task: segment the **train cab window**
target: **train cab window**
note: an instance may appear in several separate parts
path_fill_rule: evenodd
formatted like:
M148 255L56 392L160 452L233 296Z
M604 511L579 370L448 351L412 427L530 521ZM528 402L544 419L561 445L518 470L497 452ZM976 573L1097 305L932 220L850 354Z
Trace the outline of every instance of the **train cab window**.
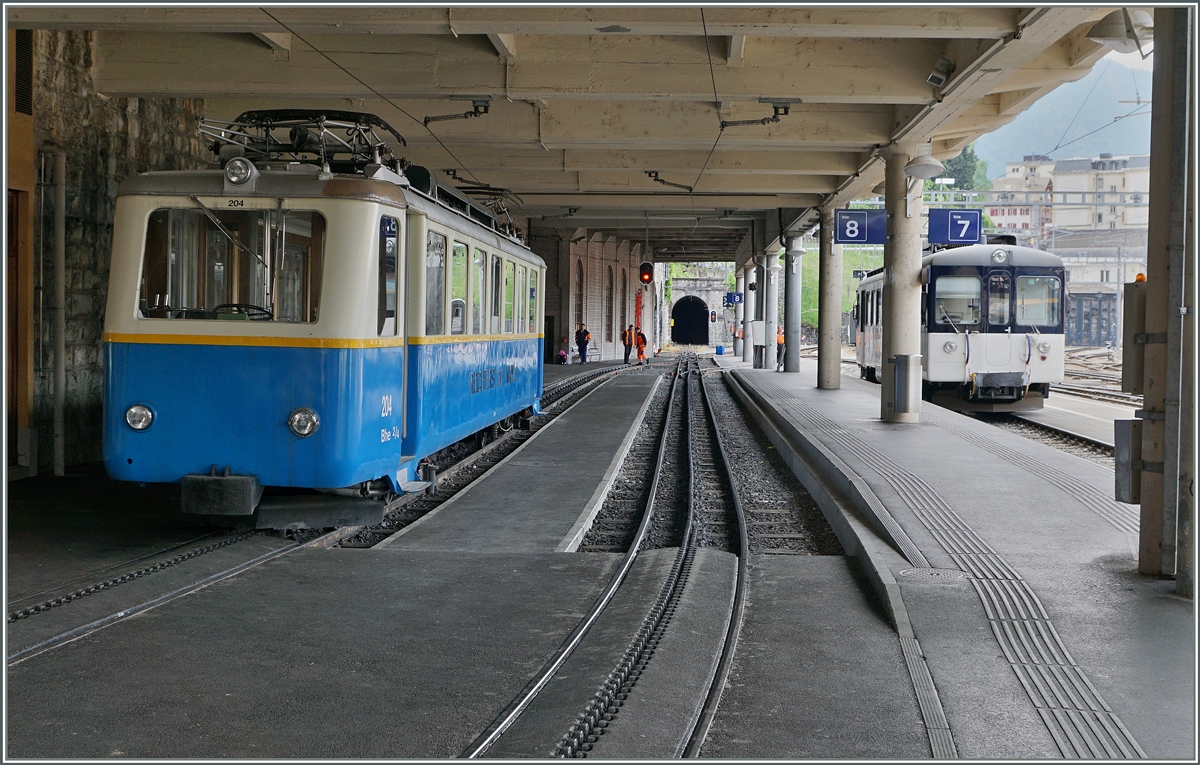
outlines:
M471 331L475 334L483 334L484 304L486 272L486 253L477 248L473 250L472 263L471 306Z
M502 289L502 259L496 255L492 255L490 317L489 334L496 334L500 333L500 324Z
M425 335L442 335L445 330L445 310L444 312L446 256L447 238L443 235L432 230L427 232L426 263L426 312Z
M1060 321L1061 285L1058 278L1053 276L1019 276L1017 280L1016 324L1024 326L1057 327Z
M504 272L504 327L503 332L507 334L514 332L514 309L515 287L515 263L506 260Z
M399 230L397 218L385 216L380 221L380 233L378 277L377 335L382 336L393 336L397 334L396 314L398 237Z
M936 280L934 306L936 323L948 323L958 327L979 325L981 317L981 279L975 276L941 276Z
M1007 272L994 272L988 276L988 324L992 326L1004 326L1009 324L1010 318L1011 288L1010 276Z
M531 335L536 332L537 305L537 292L538 274L535 269L530 269L529 280L528 305L528 331Z
M450 328L451 334L462 334L466 333L467 321L466 313L467 307L467 245L459 242L454 242L452 247L451 262L451 274L450 295L451 299L450 322Z
M206 208L156 209L148 218L138 310L141 318L273 321L295 323L316 322L324 259L325 219L318 211L290 210L215 210Z
M516 326L515 331L519 334L523 334L527 323L526 316L527 301L521 298L525 295L526 273L527 269L523 266L518 266L517 271L517 277L515 295Z

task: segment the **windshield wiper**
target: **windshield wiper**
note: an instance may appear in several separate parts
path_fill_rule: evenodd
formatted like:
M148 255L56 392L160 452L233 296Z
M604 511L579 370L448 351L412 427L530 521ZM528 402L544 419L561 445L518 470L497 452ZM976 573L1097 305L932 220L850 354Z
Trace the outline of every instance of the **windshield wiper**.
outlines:
M941 312L944 319L951 325L957 335L962 333L950 317L943 306L939 305L938 307Z
M195 196L188 197L202 210L213 224L239 248L256 259L265 269L267 265L263 259L246 245L234 234L225 227L217 217L214 212L207 207Z

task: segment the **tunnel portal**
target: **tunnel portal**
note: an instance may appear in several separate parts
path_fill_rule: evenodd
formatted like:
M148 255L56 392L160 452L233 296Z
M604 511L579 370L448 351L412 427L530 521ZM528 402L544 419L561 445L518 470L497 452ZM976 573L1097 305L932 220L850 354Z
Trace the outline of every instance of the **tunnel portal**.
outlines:
M709 345L709 310L703 300L694 296L685 296L676 302L672 309L671 316L672 320L671 337L672 341L678 344Z

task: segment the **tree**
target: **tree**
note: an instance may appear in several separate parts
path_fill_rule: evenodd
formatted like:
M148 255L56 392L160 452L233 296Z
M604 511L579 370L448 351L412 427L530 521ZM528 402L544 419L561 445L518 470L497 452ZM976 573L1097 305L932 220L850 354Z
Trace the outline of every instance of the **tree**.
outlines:
M986 190L991 186L988 178L987 163L978 158L974 150L974 142L965 148L958 156L945 162L945 170L939 177L955 178L955 183L949 190L965 191L970 190ZM930 180L926 182L926 190L937 189L937 185Z

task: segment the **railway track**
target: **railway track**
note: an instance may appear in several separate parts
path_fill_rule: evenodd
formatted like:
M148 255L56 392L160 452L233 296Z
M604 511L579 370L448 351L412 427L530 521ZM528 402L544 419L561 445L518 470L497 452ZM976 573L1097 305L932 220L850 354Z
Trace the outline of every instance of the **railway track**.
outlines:
M1142 396L1108 388L1099 388L1092 386L1067 383L1056 383L1051 386L1051 391L1055 392L1128 406L1136 407L1142 405Z
M463 754L469 758L484 755L517 719L578 646L614 596L639 554L652 549L671 548L677 549L654 602L619 660L556 744L554 754L559 757L587 757L601 745L603 733L616 723L623 705L635 688L670 624L689 578L697 549L713 547L738 554L737 585L720 661L708 677L704 707L682 744L684 756L696 756L711 723L730 668L744 609L746 569L749 552L744 516L697 356L685 354L651 403L625 463L635 466L634 475L614 486L578 550L625 553L612 579L570 637L508 709Z

